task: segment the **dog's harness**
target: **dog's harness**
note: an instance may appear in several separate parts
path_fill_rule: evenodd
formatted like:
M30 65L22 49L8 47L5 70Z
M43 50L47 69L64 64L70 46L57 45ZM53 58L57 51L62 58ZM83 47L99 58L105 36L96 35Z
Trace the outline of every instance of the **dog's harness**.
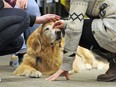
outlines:
M42 63L42 58L40 57L36 57L35 64L35 66L38 66L39 63Z

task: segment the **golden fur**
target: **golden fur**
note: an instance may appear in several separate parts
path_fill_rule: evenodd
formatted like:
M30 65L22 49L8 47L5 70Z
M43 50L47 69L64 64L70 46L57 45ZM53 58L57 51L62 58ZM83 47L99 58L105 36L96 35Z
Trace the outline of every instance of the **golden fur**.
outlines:
M45 24L44 24L37 29L32 33L28 39L27 44L27 52L24 56L23 61L17 68L14 72L14 74L19 75L27 76L32 77L41 77L43 73L44 74L47 75L55 73L59 68L62 62L62 52L64 44L64 40L63 37L61 43L60 42L61 39L59 40L52 41L52 45L50 42L52 38L50 37L55 35L55 33L56 32L60 30L61 29L52 29L53 23L53 22ZM99 68L106 67L107 69L106 64L96 60L94 54L90 51L84 48L79 46L77 50L77 54L75 60L73 64L73 70L69 72L71 73L71 74L75 72L79 72L79 70L86 69ZM36 60L38 57L39 61L39 62L36 63ZM49 34L49 32L52 32L52 33ZM56 31L54 32L52 31ZM46 29L47 28L49 29Z
M54 29L44 30L48 25L53 26L53 25L52 21L51 23L44 24L34 31L30 36L27 42L27 52L24 56L23 61L19 66L14 72L14 74L19 75L21 75L33 77L41 77L43 73L44 74L52 74L56 72L59 68L61 64L62 60L61 53L61 49L60 40L57 40L52 43L52 44L50 43L51 37L50 35L53 33L49 33L51 34L49 35L48 36L49 32L53 32L53 30L57 30L59 29ZM36 58L40 58L38 59L42 61L39 61L36 65ZM52 27L47 27L50 28Z
M77 54L74 62L73 63L73 71L79 72L79 71L87 69L88 70L95 69L102 70L106 69L106 71L109 67L109 65L107 61L107 60L95 54L91 51L87 49L80 46L78 46L77 50Z

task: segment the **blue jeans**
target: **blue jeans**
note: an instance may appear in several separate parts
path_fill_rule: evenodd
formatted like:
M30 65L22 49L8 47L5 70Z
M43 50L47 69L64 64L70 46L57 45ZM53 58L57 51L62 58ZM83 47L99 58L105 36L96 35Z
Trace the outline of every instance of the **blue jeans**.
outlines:
M19 36L29 27L30 21L29 17L26 12L21 10L17 9L3 8L5 9L1 9L0 12L0 56L3 55L14 53L18 51L20 49L21 49L23 42L22 38L20 37Z
M40 10L38 5L35 0L28 0L27 8L24 10L29 14L39 16L41 16ZM39 27L39 24L34 24L33 27L30 27L27 29L26 30L22 35L24 42L22 47L20 51L16 53L25 53L26 51L26 47L27 49L25 42L26 44L26 41L32 32ZM15 8L19 8L17 7L15 6ZM32 3L33 3L33 4L32 5Z
M28 4L26 9L24 10L29 14L39 16L41 16L40 10L38 4L34 1L36 0L28 0ZM28 27L30 28L26 30L25 33L25 39L27 39L32 32L36 29L38 28L39 24L34 24L33 27ZM33 3L33 4L32 5L32 3Z

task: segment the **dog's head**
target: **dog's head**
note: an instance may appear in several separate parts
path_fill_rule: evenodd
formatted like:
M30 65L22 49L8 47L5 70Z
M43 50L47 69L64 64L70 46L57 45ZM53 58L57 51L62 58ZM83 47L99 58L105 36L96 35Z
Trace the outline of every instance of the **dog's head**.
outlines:
M53 29L54 22L50 22L50 23L43 24L37 29L32 33L28 39L27 44L28 48L31 48L27 50L32 50L30 49L35 50L38 52L41 50L41 46L44 45L44 46L48 46L56 44L59 44L61 41L62 37L62 33L60 29Z
M46 42L48 44L52 44L60 42L62 37L62 33L60 29L53 29L54 22L50 22L50 23L43 24L40 28L41 32L40 30L40 35L44 42Z

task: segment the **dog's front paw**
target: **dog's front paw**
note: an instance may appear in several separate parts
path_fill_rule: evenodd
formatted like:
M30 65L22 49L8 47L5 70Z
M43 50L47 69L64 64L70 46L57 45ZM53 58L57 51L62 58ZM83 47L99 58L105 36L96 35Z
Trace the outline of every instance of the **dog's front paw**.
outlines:
M38 78L42 77L42 73L39 71L34 71L36 70L32 71L26 70L21 74L19 75L24 76L25 76L33 78Z
M71 75L75 73L74 70L70 70L72 71L69 71L70 76Z
M93 67L89 64L85 64L87 70L91 70L92 68Z
M42 73L38 71L34 71L36 72L32 72L30 75L31 78L38 78L42 77Z

